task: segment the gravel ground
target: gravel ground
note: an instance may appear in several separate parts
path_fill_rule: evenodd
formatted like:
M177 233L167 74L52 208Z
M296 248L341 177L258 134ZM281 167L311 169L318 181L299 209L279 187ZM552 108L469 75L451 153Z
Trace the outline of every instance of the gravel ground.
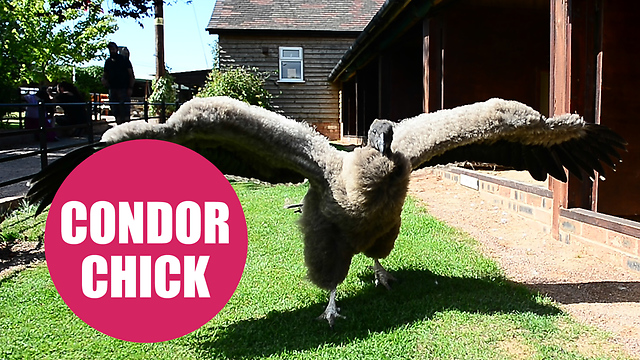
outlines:
M613 341L621 345L632 356L640 359L640 274L603 262L572 247L555 240L549 235L535 230L523 219L518 216L483 201L478 192L442 179L431 173L429 168L414 172L410 186L410 194L424 201L429 213L452 226L461 229L479 241L485 253L500 263L508 278L549 296L556 301L563 310L569 313L581 322L592 325L614 334Z

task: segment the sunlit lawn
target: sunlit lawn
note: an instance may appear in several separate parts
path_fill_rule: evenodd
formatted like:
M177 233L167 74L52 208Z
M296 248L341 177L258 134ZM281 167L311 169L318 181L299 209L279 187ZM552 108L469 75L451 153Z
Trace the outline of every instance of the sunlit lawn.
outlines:
M326 305L327 294L306 280L302 254L302 240L296 224L299 214L282 208L284 204L300 201L306 190L305 186L265 186L240 183L235 186L244 208L249 230L249 247L247 264L241 283L228 305L210 322L195 332L176 340L154 344L129 343L108 337L87 326L68 309L57 293L43 264L0 281L0 359L60 359L64 358L83 359L131 358L166 359L208 358L219 359L260 358L359 359L565 359L624 358L621 352L607 341L606 335L578 324L555 307L550 301L504 279L502 272L496 263L480 254L476 241L432 218L413 200L408 200L403 213L403 227L395 248L383 264L401 281L395 284L392 291L374 287L370 259L360 256L355 257L348 279L338 287L338 303L347 319L339 319L333 332L325 322L315 321ZM2 233L13 231L4 223Z

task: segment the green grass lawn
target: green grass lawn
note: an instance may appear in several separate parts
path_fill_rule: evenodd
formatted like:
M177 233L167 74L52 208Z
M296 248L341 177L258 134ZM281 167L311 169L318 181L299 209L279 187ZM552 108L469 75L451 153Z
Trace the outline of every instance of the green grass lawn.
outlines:
M403 213L403 226L394 251L382 262L400 282L394 284L392 292L373 286L372 260L359 255L355 257L348 278L338 288L338 303L347 319L339 319L333 331L323 322L314 320L326 307L327 293L313 286L307 279L302 257L302 240L296 224L299 214L283 209L283 204L301 201L306 190L306 186L281 186L269 187L251 184L234 184L243 206L249 227L249 247L247 265L238 289L226 307L211 321L197 331L176 340L154 344L129 343L108 337L87 326L68 309L57 293L44 265L20 272L0 281L0 359L113 359L190 359L296 358L313 359L590 359L625 358L619 348L609 343L605 334L577 323L548 300L506 280L497 264L479 253L476 241L432 218L413 200L408 200ZM0 232L12 231L4 226Z

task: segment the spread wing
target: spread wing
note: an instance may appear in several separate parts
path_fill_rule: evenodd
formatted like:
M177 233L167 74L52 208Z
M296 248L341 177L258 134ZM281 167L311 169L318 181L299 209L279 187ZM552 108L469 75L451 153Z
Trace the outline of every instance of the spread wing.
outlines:
M591 178L595 177L594 170L603 175L604 169L601 162L612 168L621 159L616 149L625 150L626 141L605 126L587 123L579 116L568 114L548 119L531 108L518 102L499 99L492 99L487 101L421 115L403 121L395 125L392 150L401 152L410 159L413 168L462 161L473 161L498 164L521 170L528 170L535 179L544 180L548 174L562 181L567 181L563 167L581 179L584 171Z
M325 178L333 165L339 164L343 153L332 147L326 138L318 133L305 123L295 121L267 110L224 97L194 99L186 103L164 124L153 125L142 121L131 122L114 127L104 134L99 144L86 146L70 153L55 162L34 177L28 196L31 201L41 201L40 212L52 201L55 193L69 173L86 158L102 148L119 142L136 139L156 139L170 141L187 147L199 153L212 162L222 173L258 179L273 183L300 182L307 178L318 185L326 183Z

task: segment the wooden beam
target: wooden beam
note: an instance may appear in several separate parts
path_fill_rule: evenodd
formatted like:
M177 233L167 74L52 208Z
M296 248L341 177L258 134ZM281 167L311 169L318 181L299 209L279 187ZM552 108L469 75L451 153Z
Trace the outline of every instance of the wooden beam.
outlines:
M423 112L432 112L443 108L444 96L443 90L444 86L443 68L444 60L443 37L443 31L440 18L435 17L423 19L423 87L424 91L423 104Z
M594 117L594 121L597 125L601 123L601 111L602 89L603 57L602 31L603 29L602 24L603 18L601 15L599 23L599 31L600 37L598 46L599 46L598 52L596 58L596 63L595 96ZM599 176L596 176L592 188L591 201L591 211L598 212L598 200Z
M550 43L550 77L550 110L549 112L552 116L564 114L570 111L571 56L571 25L569 19L569 5L567 1L563 0L552 0L550 3L550 32L551 36ZM568 200L568 185L550 177L549 188L553 193L552 226L551 232L553 237L559 239L559 230L560 208L567 208Z
M429 68L430 56L429 52L430 46L430 30L429 32L430 20L427 18L425 18L422 23L423 29L423 64L422 68L423 82L423 112L425 113L429 112L429 105L430 73Z

